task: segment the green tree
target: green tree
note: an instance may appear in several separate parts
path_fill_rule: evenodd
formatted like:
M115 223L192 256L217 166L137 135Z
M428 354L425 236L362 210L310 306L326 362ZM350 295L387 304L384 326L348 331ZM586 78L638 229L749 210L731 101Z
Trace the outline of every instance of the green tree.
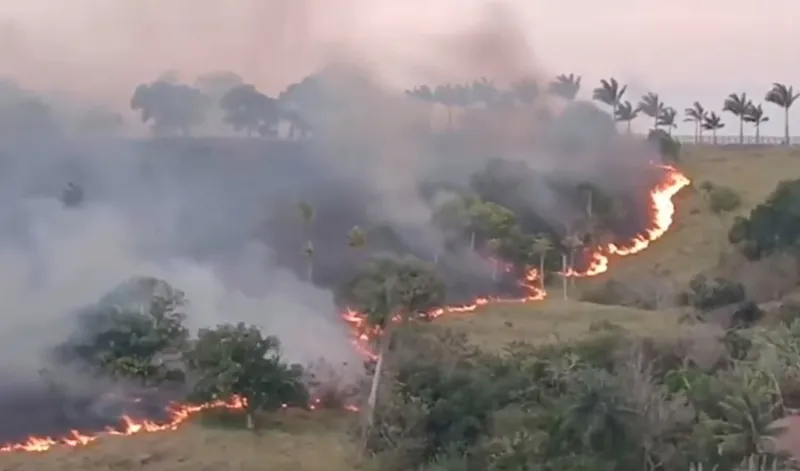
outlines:
M631 126L632 122L638 116L639 110L638 108L634 108L632 104L628 101L624 101L617 106L615 114L615 121L620 122L626 122L626 129L627 133L631 134Z
M478 239L484 245L489 239L501 239L508 236L511 230L516 224L516 217L513 212L501 205L491 202L474 202L468 209L471 230L473 235L472 240Z
M789 110L800 96L800 92L795 93L792 87L777 82L773 84L772 89L766 94L765 101L780 107L784 109L784 140L785 145L789 145L791 140L789 128Z
M443 232L446 242L449 243L455 240L459 240L469 233L470 245L470 249L474 251L476 242L475 232L471 229L471 225L469 207L475 203L474 199L457 196L447 200L435 208L432 217L432 222Z
M671 137L673 129L677 127L676 121L677 115L677 110L671 107L664 107L661 111L657 118L657 125L663 127L667 129L667 134Z
M300 202L298 205L298 209L301 220L301 226L302 234L301 238L303 245L303 252L307 259L307 272L306 274L308 282L313 280L314 260L314 247L311 238L311 228L315 215L314 208L307 202Z
M135 279L120 287L95 305L83 309L77 317L77 327L65 342L53 350L57 361L69 363L74 362L94 373L136 379L145 384L180 378L180 369L168 360L168 356L177 355L185 348L189 335L188 329L184 326L186 315L181 311L186 302L184 293L171 287L165 282L151 278ZM135 302L131 296L141 299L141 292L148 298L145 303Z
M723 106L723 110L731 113L739 119L739 143L740 145L744 144L744 127L745 117L748 110L752 105L752 102L748 99L747 94L743 93L739 95L731 94L725 99Z
M702 105L699 102L695 101L693 106L684 110L685 117L684 122L693 122L695 127L695 143L698 144L702 142L702 132L704 129L704 123L706 115L706 111Z
M649 92L643 96L640 101L637 108L644 114L652 119L654 129L659 128L659 118L664 108L664 103L660 98L658 94L651 92Z
M717 145L717 131L725 127L725 123L723 123L721 117L714 112L709 112L704 118L702 126L703 130L708 130L712 132L712 141L713 145Z
M562 284L564 300L568 300L568 280L570 280L573 288L575 284L575 278L568 275L574 266L574 257L576 252L583 244L583 243L578 235L570 230L568 230L566 235L562 240L562 245L564 249L562 253Z
M263 136L274 135L280 118L277 100L271 98L258 91L253 85L242 84L231 89L220 99L220 106L225 113L223 120L237 131L244 131L249 137L256 133Z
M493 83L485 77L483 77L479 80L475 81L471 84L471 93L477 102L483 102L487 109L493 107L500 93Z
M760 144L760 128L761 124L769 121L769 117L765 115L761 104L755 105L751 104L751 106L747 109L743 118L744 121L753 124L755 131L755 136L756 144Z
M569 74L560 74L549 84L548 91L552 94L559 96L568 100L574 100L579 92L581 85L581 77L571 73Z
M306 406L309 400L307 388L303 382L304 372L300 365L286 363L281 356L280 343L276 337L266 336L256 327L240 324L224 324L212 329L201 329L191 349L186 353L185 358L194 383L193 397L201 401L226 400L238 397L244 400L248 429L255 429L255 413L260 410L275 411L284 406Z
M736 218L728 234L730 242L740 247L744 255L751 259L757 259L775 252L794 249L800 239L800 213L797 209L800 205L800 180L791 180L779 183L774 191L767 197L763 203L759 204L752 210L747 218Z
M592 98L609 106L613 116L627 89L627 85L620 85L615 78L601 80L601 85L593 90Z

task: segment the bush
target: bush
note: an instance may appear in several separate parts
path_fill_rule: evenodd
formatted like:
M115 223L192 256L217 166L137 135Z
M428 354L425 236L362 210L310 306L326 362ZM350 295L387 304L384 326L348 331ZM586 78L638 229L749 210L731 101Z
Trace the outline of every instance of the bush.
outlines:
M725 186L711 184L710 182L705 182L701 187L707 194L709 209L714 213L718 215L734 211L740 208L742 204L742 200L740 195L736 191L729 187Z
M677 163L680 159L680 153L681 147L680 142L673 138L665 131L661 129L655 129L648 132L647 141L653 145L654 145L663 161L667 163Z
M744 286L740 283L725 278L719 277L711 279L703 275L697 275L689 282L689 291L686 295L686 302L697 309L705 311L741 302L745 300L746 295Z

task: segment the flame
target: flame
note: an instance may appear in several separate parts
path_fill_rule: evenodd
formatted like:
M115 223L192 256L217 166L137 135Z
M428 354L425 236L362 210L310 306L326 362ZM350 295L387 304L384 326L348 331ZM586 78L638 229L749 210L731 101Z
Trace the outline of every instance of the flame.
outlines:
M590 264L582 272L569 267L566 273L566 277L593 277L608 271L612 257L628 256L645 250L650 244L664 235L672 225L675 212L675 206L672 200L675 195L692 182L688 177L672 166L659 165L665 172L665 177L650 191L650 199L652 214L652 226L623 246L611 243L595 247L586 252ZM426 318L436 318L448 314L457 314L473 312L479 307L492 303L523 303L544 300L548 294L542 289L538 270L531 268L519 283L528 295L521 298L478 297L470 304L438 308L426 314ZM380 334L380 329L375 327L367 327L365 316L351 309L346 309L342 316L355 333L353 343L356 348L365 358L376 359L376 355L370 347L370 341Z
M45 452L59 445L70 447L80 447L88 445L103 437L114 436L129 436L138 434L171 431L177 430L182 424L201 411L213 409L244 410L246 403L242 398L235 396L229 400L225 401L218 400L198 405L178 404L171 404L167 409L169 419L162 423L144 419L136 419L124 414L120 419L121 425L117 428L109 427L102 431L91 433L71 430L63 437L32 436L19 443L0 445L0 453L15 452ZM315 398L308 406L309 411L319 409L322 400ZM357 406L351 405L344 405L345 410L354 412L359 410ZM287 409L288 405L284 404L282 408Z

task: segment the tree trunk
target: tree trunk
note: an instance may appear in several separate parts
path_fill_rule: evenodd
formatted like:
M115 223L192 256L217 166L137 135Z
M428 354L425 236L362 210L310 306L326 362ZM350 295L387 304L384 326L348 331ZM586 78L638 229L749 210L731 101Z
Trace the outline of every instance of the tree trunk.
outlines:
M544 270L545 266L545 258L546 254L542 254L541 256L540 254L540 261L539 268L540 288L543 293L545 290L545 274Z
M628 120L627 123L627 133L630 134L631 134L631 126L632 120Z
M587 215L590 219L591 218L593 213L593 191L590 189L588 193L587 206Z
M791 143L790 133L789 128L789 106L785 107L785 124L784 128L785 136L785 145L789 146Z
M255 428L254 411L250 410L247 410L246 415L246 428L249 430L255 430Z
M743 115L740 115L739 120L740 127L739 132L740 130L739 137L739 144L742 145L744 144L744 134L743 125L744 121L743 119Z
M702 144L703 142L703 130L701 122L698 126L697 137L698 135L698 143Z
M499 262L497 258L496 257L492 257L492 281L496 283L499 269Z
M390 343L392 331L391 327L387 326L380 340L380 349L377 361L371 384L370 392L367 404L366 416L367 428L371 428L374 424L374 419L377 400L385 357Z
M565 301L568 300L568 292L567 269L567 253L562 253L562 278L563 298Z
M756 145L760 144L760 124L756 124L756 126L755 141Z
M310 255L308 258L307 267L307 280L310 282L314 281L313 280L313 270L314 266L313 259Z
M712 132L712 139L713 145L716 145L717 143L717 132L715 128Z
M574 249L571 249L569 255L569 262L570 268L573 268L575 265L574 259L575 253ZM570 283L570 285L573 289L575 286L575 277L573 277L575 276L569 277Z
M473 231L472 230L470 237L470 247L473 252L475 250L476 240L476 233Z

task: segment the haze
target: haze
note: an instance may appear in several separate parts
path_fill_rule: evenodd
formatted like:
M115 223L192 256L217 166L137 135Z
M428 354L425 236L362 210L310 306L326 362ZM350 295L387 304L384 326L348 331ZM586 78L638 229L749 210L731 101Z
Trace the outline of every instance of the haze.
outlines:
M424 60L429 39L455 33L475 22L488 2L477 0L334 0L236 0L202 10L193 0L123 0L112 2L97 0L75 0L68 2L29 0L25 2L3 2L0 9L0 70L34 89L68 91L125 109L133 87L171 69L190 79L204 72L231 69L272 94L340 54L358 58L394 85L406 87L430 77L435 65ZM634 96L651 89L661 94L669 105L682 109L697 100L718 111L727 93L744 91L759 100L773 80L800 86L800 64L789 59L789 51L799 38L792 21L800 16L800 4L791 0L774 0L766 4L741 0L672 1L610 0L600 3L589 0L541 0L537 2L509 1L532 47L527 66L549 75L570 71L585 76L584 97L599 78L612 75L629 84ZM773 120L765 125L762 134L780 135L782 119L777 109L767 106ZM732 119L724 133L735 133ZM792 121L800 126L800 113ZM678 132L691 132L687 126Z

